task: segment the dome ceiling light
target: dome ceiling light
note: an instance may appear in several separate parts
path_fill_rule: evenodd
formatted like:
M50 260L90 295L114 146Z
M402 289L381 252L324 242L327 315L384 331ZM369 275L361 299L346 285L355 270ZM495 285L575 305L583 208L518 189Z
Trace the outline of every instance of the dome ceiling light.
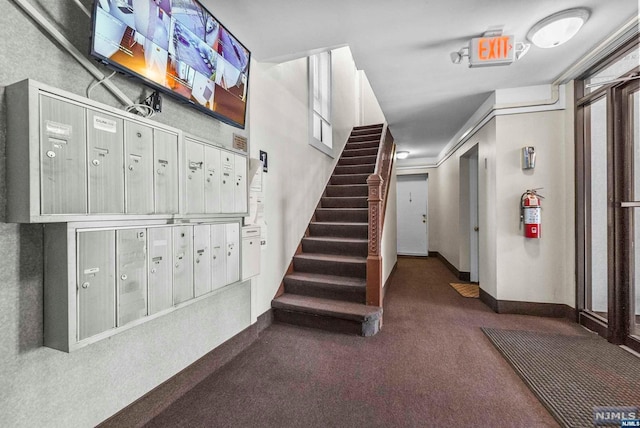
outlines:
M540 48L552 48L560 45L566 42L576 35L577 33L590 16L589 10L581 8L570 9L556 13L536 23L527 34L527 39Z

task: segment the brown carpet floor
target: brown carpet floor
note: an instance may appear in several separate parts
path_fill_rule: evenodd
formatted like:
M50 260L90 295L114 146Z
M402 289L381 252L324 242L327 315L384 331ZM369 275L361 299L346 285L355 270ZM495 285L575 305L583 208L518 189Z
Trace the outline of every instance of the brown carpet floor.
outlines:
M285 325L275 324L265 330L257 341L232 361L203 381L151 421L149 427L469 427L554 427L559 426L485 336L480 327L517 329L575 335L590 334L571 321L515 315L497 315L479 300L463 298L448 284L456 279L438 259L417 259L401 258L385 301L383 330L375 336L368 338L344 335Z

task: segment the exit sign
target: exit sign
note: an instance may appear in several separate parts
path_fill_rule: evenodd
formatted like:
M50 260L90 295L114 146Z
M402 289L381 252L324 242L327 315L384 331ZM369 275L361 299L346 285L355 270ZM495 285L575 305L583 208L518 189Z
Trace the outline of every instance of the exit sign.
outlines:
M501 36L475 38L470 41L469 50L469 67L475 67L505 65L509 65L515 61L515 47L514 36L506 35L499 35Z

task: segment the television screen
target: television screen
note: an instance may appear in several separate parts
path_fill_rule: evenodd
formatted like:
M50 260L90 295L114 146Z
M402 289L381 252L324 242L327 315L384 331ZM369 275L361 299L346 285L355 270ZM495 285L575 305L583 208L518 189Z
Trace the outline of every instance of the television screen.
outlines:
M201 110L227 123L241 128L245 128L250 52L196 0L95 0L91 54L110 66L140 78L153 87L188 101Z

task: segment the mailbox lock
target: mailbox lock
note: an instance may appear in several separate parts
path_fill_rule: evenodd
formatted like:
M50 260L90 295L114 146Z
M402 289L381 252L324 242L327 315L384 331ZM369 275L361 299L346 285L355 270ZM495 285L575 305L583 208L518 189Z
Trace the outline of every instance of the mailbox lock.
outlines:
M100 164L100 160L96 159L94 159L93 161L92 159L92 164L95 166L99 166Z
M122 280L126 280L127 279L127 275L126 274L122 274L121 277Z
M157 172L158 175L164 175L164 172L160 169L158 169Z
M211 182L211 178L207 178L206 182L207 180L207 182Z
M129 165L128 168L131 172L132 171L134 170L134 166L133 165Z
M200 259L198 259L200 258L196 259L196 263L199 264L200 263Z
M141 138L142 136L141 132L138 131L136 134L138 138Z
M80 286L84 289L87 289L90 285L90 283L89 282L85 282Z
M151 273L155 274L157 272L156 268L152 268L151 271Z
M47 151L46 155L50 158L54 158L56 157L56 153L55 152L50 150L51 151Z
M188 176L188 179L192 179L192 175L190 173Z

